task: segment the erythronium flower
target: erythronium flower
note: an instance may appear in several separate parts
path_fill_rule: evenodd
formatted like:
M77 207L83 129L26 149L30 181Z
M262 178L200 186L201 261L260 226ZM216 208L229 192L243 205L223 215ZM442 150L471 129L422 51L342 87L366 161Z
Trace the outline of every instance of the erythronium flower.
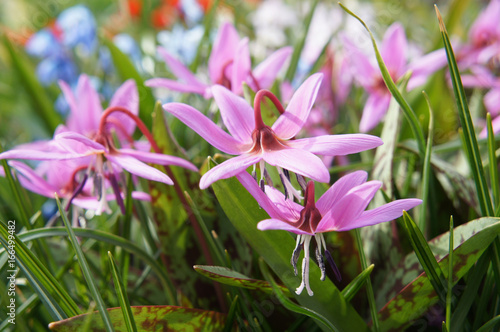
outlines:
M330 256L326 249L323 233L334 231L344 231L377 224L395 219L401 216L404 210L408 210L422 203L421 199L400 199L370 210L364 211L382 184L378 181L367 181L367 173L363 171L357 171L342 177L338 180L316 201L314 195L314 182L310 181L307 185L303 206L285 198L283 194L274 188L266 186L266 193L265 195L249 174L241 173L238 178L245 188L252 194L259 204L272 217L258 223L257 228L261 230L285 230L297 234L296 248L293 252L291 262L297 275L297 263L301 249L304 247L304 257L302 263L302 282L295 292L300 295L305 287L310 296L314 295L309 284L309 245L314 236L317 245L315 252L318 263L321 270L321 280L325 280L325 266L323 262L323 249L330 261Z
M200 188L204 189L217 180L231 177L245 170L250 166L260 163L261 169L261 184L265 175L264 162L277 167L283 180L284 174L282 168L321 182L328 182L330 178L328 170L321 160L314 154L325 155L344 155L358 152L376 147L383 144L379 137L361 134L329 135L298 139L293 139L302 128L308 116L316 97L322 78L322 74L313 74L297 89L285 111L275 96L267 90L261 90L256 94L254 102L254 109L242 98L232 93L221 85L213 87L214 99L219 107L222 119L230 134L224 131L199 111L188 105L177 103L168 103L163 106L166 111L172 114L196 132L212 145L223 152L238 156L228 160L213 168L203 175L200 181ZM271 127L265 125L262 119L260 105L264 97L268 97L275 105L281 114Z
M164 49L159 46L158 51L172 72L180 81L162 78L156 78L146 81L146 86L165 88L176 91L200 94L206 98L212 98L211 88L216 84L224 85L237 94L242 94L243 88L242 83L245 82L255 91L268 88L272 85L279 71L293 51L290 47L281 48L272 54L252 71L248 42L248 38L240 39L234 26L226 22L220 29L213 46L208 62L208 68L210 83L203 83L185 66Z
M429 75L446 64L446 55L443 49L438 50L421 57L412 63L407 64L407 56L406 52L408 47L404 29L399 23L395 23L390 26L385 34L380 49L380 53L389 72L393 81L399 80L406 72L411 71L412 75L406 87L410 90L424 83ZM386 86L378 66L371 62L372 59L364 54L347 39L343 39L347 52L347 57L350 61L354 76L358 83L370 94L365 105L359 128L361 132L367 132L374 128L382 119L388 109L390 102L391 94Z

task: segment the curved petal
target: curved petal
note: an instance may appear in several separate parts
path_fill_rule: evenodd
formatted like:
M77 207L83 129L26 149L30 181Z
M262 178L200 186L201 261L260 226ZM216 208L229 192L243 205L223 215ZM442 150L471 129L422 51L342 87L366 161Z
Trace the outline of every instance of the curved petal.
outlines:
M145 85L149 87L160 88L164 88L169 90L182 92L185 93L194 93L199 94L204 96L209 86L201 84L199 85L193 85L180 82L168 79L162 78L156 78L145 81Z
M246 101L246 100L236 95L220 85L215 85L212 89L213 96L219 108L222 119L230 134L239 141L245 144L252 144L253 140L252 137L252 133L255 127L254 111L250 105Z
M341 231L356 228L355 221L367 207L371 200L382 184L380 181L369 181L350 190L346 195L336 202L334 206L323 216L316 229L316 232Z
M221 83L224 68L233 61L234 53L239 42L239 37L237 31L231 23L227 22L221 26L215 39L211 53L209 57L208 64L209 75L212 83L216 84Z
M179 79L190 85L198 87L205 86L205 84L201 83L195 75L182 63L169 54L164 48L158 46L158 52L162 57L169 68L174 75Z
M0 159L15 159L38 160L60 160L81 158L87 156L87 155L80 153L71 148L72 144L59 144L62 142L57 142L52 140L43 145L44 149L15 149L0 153ZM38 146L42 146L41 144Z
M231 73L231 89L236 95L241 95L243 91L242 83L247 79L251 72L251 63L250 54L248 46L248 38L243 38L238 44L234 57Z
M283 47L270 55L253 70L253 74L259 86L257 87L260 89L269 89L272 85L276 78L279 72L290 56L293 51L293 47Z
M49 183L38 174L32 169L28 166L20 162L12 161L8 164L17 171L18 178L22 186L27 189L31 191L40 195L48 197L52 197L55 192L59 193L59 189Z
M260 155L253 154L251 155L245 154L230 159L218 165L211 169L202 176L200 180L200 189L206 189L214 182L221 179L226 179L245 171L248 167L257 163L262 159Z
M353 188L362 184L366 182L368 175L365 171L357 171L346 175L342 177L338 180L317 200L316 205L317 208L323 216L343 197Z
M133 115L138 115L139 109L139 97L137 87L135 82L133 79L129 79L124 83L120 86L113 96L109 104L109 107L122 107L130 111ZM113 119L122 126L128 136L132 135L136 127L136 123L131 118L120 112L116 112L109 115L109 118ZM117 133L119 134L122 132L118 131Z
M407 42L405 32L403 26L399 23L396 22L391 25L386 32L383 39L380 52L385 63L392 75L397 78L404 74L407 58L406 49L407 51Z
M424 84L429 76L436 71L446 66L447 64L447 60L446 53L444 49L439 49L421 57L409 64L408 69L413 72L407 86L407 90L410 91L416 87Z
M283 217L280 212L266 194L262 191L260 187L252 176L246 172L242 172L238 174L237 173L236 177L245 188L255 199L260 207L264 209L268 213L271 218L276 218L280 219Z
M77 105L76 109L71 109L72 113L68 116L67 123L68 128L81 134L87 134L96 132L98 130L100 119L102 112L102 108L99 96L98 94L92 86L89 78L85 75L81 75L78 81L76 92L76 99Z
M115 163L132 174L136 175L143 178L154 181L162 182L171 185L174 183L167 175L156 169L136 159L136 158L124 155L112 154L114 155L106 155L107 159L114 163Z
M359 130L362 132L367 132L377 126L386 113L388 109L390 102L391 95L388 91L387 94L380 95L378 94L373 94L369 96L364 107L362 117L360 123Z
M314 235L314 234L306 232L303 231L281 220L277 219L267 219L262 221L261 221L257 224L257 228L260 230L282 230L289 231L296 234L307 235Z
M305 150L315 154L330 156L344 155L356 153L377 147L383 144L382 140L379 137L365 134L344 134L340 135L327 135L301 139L287 141L286 144L293 148Z
M309 152L303 150L288 148L274 151L265 151L262 155L263 159L269 164L273 166L278 166L283 168L310 178L319 182L329 182L330 176L328 170L320 158Z
M345 52L345 57L348 62L353 75L357 82L367 90L371 88L376 80L376 78L380 77L380 72L375 68L371 62L370 58L354 45L349 39L344 36L343 41L344 48Z
M180 166L191 170L196 172L198 171L197 167L190 162L182 158L168 155L130 149L120 149L119 152L121 155L125 155L130 156L144 162L148 163L152 163L160 165L171 165Z
M61 140L73 140L77 142L81 143L88 147L103 152L108 150L103 146L103 145L92 140L85 136L75 132L62 132L64 133L57 134L54 138L56 141Z
M218 149L226 153L236 155L241 153L246 150L243 142L239 141L228 134L216 125L209 119L199 111L188 105L177 103L168 103L163 105L164 110L173 115L201 136L209 143Z
M269 186L265 186L265 192L267 196L281 213L281 219L292 221L297 221L300 217L300 213L304 207L290 199L286 199L283 193L275 188Z
M404 210L406 211L411 209L416 206L421 204L423 200L417 199L401 199L383 205L374 209L363 212L355 221L351 223L346 227L338 230L342 231L362 227L374 225L376 224L393 220L402 216Z
M279 117L273 125L272 128L277 136L282 139L285 140L292 138L298 133L305 123L316 98L323 76L320 72L309 77L297 90L294 94L284 113Z

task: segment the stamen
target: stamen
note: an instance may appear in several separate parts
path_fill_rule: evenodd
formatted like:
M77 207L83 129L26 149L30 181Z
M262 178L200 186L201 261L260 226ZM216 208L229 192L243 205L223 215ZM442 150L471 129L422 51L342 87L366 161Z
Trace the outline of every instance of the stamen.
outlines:
M293 266L295 275L296 277L298 273L297 268L297 263L302 249L301 240L302 235L297 235L296 244L296 245L291 258L291 265Z
M342 279L341 274L337 266L334 261L333 257L331 255L328 250L325 250L325 255L335 275L336 279L340 282Z
M293 197L297 198L300 202L303 198L300 191L296 190L291 183L289 175L288 170L282 169L281 167L277 167L280 178L284 187L285 195L285 199L293 199ZM288 176L286 175L288 172Z
M305 191L307 186L307 184L305 178L301 175L296 173L295 175L296 175L297 182L298 182L302 190Z
M124 216L126 213L124 203L121 195L121 191L117 180L116 179L115 175L112 171L109 175L109 179L114 193L115 195L116 201L119 206L122 213Z
M273 182L266 168L264 168L264 177L266 181L269 186L274 187Z
M264 179L261 179L259 182L260 187L263 193L264 192L265 194L265 183Z
M326 276L325 271L326 270L325 267L323 256L321 252L321 248L322 244L321 240L318 236L323 234L316 234L315 237L317 244L315 252L316 256L316 259L321 272L320 280L323 281L324 281Z
M296 290L296 295L300 295L305 286L309 296L313 296L313 292L310 287L309 282L309 247L312 236L308 235L302 235L305 239L304 244L304 256L302 266L302 280L301 284Z
M83 178L81 182L72 195L68 201L66 206L65 211L69 211L69 206L70 208L73 199L81 193L88 178L88 174L85 173Z

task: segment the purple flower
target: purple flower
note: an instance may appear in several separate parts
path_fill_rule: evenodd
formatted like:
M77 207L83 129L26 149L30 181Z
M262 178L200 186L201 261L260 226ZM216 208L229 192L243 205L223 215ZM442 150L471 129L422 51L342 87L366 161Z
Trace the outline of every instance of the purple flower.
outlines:
M257 226L258 230L285 230L297 234L297 240L291 261L297 276L297 262L303 245L304 251L304 258L302 264L302 282L295 292L300 295L305 287L309 295L314 295L309 285L309 245L314 236L317 245L315 253L321 272L321 280L325 280L325 266L323 262L323 249L328 259L331 257L327 251L323 233L334 231L344 231L376 224L392 220L401 216L404 210L408 210L422 203L421 199L402 199L391 202L371 210L364 211L382 184L378 181L367 181L367 173L363 171L357 171L342 177L337 181L316 201L314 195L314 182L310 181L307 185L303 206L285 198L283 194L274 188L266 186L264 194L253 178L248 173L242 173L237 177L243 185L254 197L262 208L269 214L270 218L259 222Z
M284 47L275 52L253 70L252 70L247 38L240 39L233 25L226 23L219 30L208 61L208 71L210 83L203 83L187 68L179 61L168 53L165 49L159 46L158 51L172 72L179 80L156 78L146 81L146 86L166 88L176 91L200 94L206 98L212 98L211 87L217 84L225 86L236 94L241 95L243 90L242 83L246 82L254 91L271 87L279 71L292 52L291 47Z
M309 138L293 139L299 132L306 121L316 97L322 78L322 74L315 74L308 78L298 89L285 110L274 95L266 90L260 90L256 95L254 103L254 109L243 99L221 86L214 86L212 90L223 121L230 134L224 131L199 111L188 105L177 103L168 103L163 106L166 111L172 114L196 132L212 145L225 153L238 156L221 163L203 175L200 181L200 188L204 189L217 180L231 177L242 172L252 165L260 163L261 175L261 183L265 175L264 162L277 167L283 180L283 168L321 182L328 182L330 178L328 170L321 160L314 154L325 155L342 155L354 153L379 146L383 143L378 137L361 134L335 135L326 135ZM265 125L262 119L260 105L264 97L270 98L281 114L271 127Z
M197 171L196 167L191 163L181 158L134 149L135 145L143 145L133 140L132 135L138 125L151 144L155 144L151 134L137 116L139 99L136 86L133 80L126 81L117 91L112 98L108 109L104 113L97 93L92 87L88 78L83 74L79 80L75 95L66 83L60 82L64 94L68 102L71 112L68 117L66 126L62 125L57 128L54 139L47 141L23 145L17 148L0 154L0 159L55 160L84 159L86 164L87 176L83 181L92 175L94 179L94 186L104 209L105 203L106 178L110 182L119 204L121 195L116 174L120 174L124 170L144 178L169 184L173 184L172 180L165 174L145 163L154 163L160 165L174 165ZM119 140L120 146L115 145L113 132Z
M411 64L407 64L407 56L406 52L408 47L406 38L403 27L398 23L394 23L388 29L384 36L380 50L381 55L392 78L396 83L406 72L411 71L412 75L407 85L408 91L424 83L429 75L446 64L446 55L443 49L438 50L421 57ZM366 132L371 130L381 121L388 109L391 97L391 93L386 86L378 66L371 62L371 59L364 54L355 46L350 41L345 38L344 43L348 52L347 57L350 61L354 76L358 83L370 94L365 105L359 128L361 132Z

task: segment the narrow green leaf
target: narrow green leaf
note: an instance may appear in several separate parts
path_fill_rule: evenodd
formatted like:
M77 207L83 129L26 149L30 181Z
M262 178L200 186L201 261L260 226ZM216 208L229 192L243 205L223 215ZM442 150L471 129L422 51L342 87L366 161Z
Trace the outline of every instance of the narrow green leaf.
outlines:
M345 12L358 20L368 32L370 36L377 60L384 82L394 98L397 100L401 107L417 141L419 154L422 158L425 154L425 141L423 132L415 112L414 111L399 91L392 78L388 70L378 49L376 42L372 33L364 21L348 9L341 3L339 1L339 4Z
M451 318L452 304L453 282L453 253L454 245L453 222L453 216L450 219L449 243L448 266L448 275L447 279L448 281L446 299L446 327L447 331L451 331Z
M203 19L204 31L203 35L200 41L196 51L195 57L193 61L190 66L191 72L196 72L199 65L204 45L209 41L210 33L211 33L214 22L215 15L219 4L219 0L214 0L210 7L208 12Z
M13 238L15 245L16 259L18 263L25 267L28 272L33 275L33 280L35 280L41 285L40 289L44 289L50 292L55 298L58 304L61 308L65 317L68 317L80 314L81 312L77 305L70 296L64 289L53 275L29 249L23 242L20 235L13 234L11 239L7 225L0 221L0 237L7 243Z
M497 316L496 316L490 320L478 329L476 332L486 332L490 331L494 329L496 325L500 323L500 315L499 315Z
M265 259L267 263L289 289L295 289L300 283L300 278L295 276L289 261L296 241L288 232L280 231L261 231L257 229L257 222L270 218L265 211L259 207L256 201L240 183L235 177L215 182L212 187L221 206L230 221L256 252ZM350 304L346 302L340 292L328 278L324 281L320 281L320 270L313 264L310 269L310 283L312 290L316 291L313 297L304 293L296 297L297 301L302 305L315 311L325 317L342 331L364 331L368 329L367 325ZM209 159L209 167L215 167L213 160Z
M390 301L384 307L379 313L380 318L381 330L403 330L413 321L424 314L433 305L439 300L430 281L427 273L422 273L416 278L408 284ZM481 218L470 222L461 226L454 230L453 272L453 285L455 285L475 264L488 247L488 246L500 233L500 219L496 218ZM447 278L448 257L446 254L448 250L444 248L444 258L440 259L439 265ZM448 248L448 238L449 234L439 237L439 242L444 242ZM465 234L469 234L467 240L462 243Z
M88 285L93 298L96 303L99 312L104 322L104 326L105 326L107 332L114 331L114 329L108 313L104 303L98 290L91 272L86 259L76 237L74 232L62 206L56 194L56 201L59 211L64 223L77 257L79 263Z
M23 85L26 89L33 105L34 115L41 117L46 129L48 136L52 135L56 128L62 121L61 117L55 110L51 102L43 88L35 76L35 70L32 65L23 53L15 49L8 37L4 33L4 43L12 62L13 66L17 73L17 77L21 79Z
M227 315L227 320L226 320L223 332L229 332L233 331L236 314L236 311L238 307L239 299L238 295L235 295L235 296L232 302Z
M489 158L490 180L490 184L492 189L493 195L493 199L494 209L497 210L500 206L500 181L498 173L498 166L496 154L496 149L495 136L493 131L491 115L488 112L487 117L487 124L488 152Z
M343 289L341 293L348 302L352 300L352 299L358 292L366 282L374 268L374 264L372 264L369 266L364 270L354 279Z
M330 322L327 318L320 314L308 308L298 305L293 302L284 294L280 288L276 283L262 257L259 261L259 265L262 273L265 278L270 283L275 294L282 305L289 310L312 318L318 321L331 331L339 331L339 329Z
M136 324L140 327L140 331L201 331L212 332L221 331L225 324L226 318L225 314L212 311L174 306L132 306L131 308ZM92 313L77 316L61 321L50 323L49 327L52 331L59 332L68 332L79 331L88 316L91 320L92 331L99 331L105 328L102 316ZM108 310L113 326L117 332L127 332L127 328L122 315L120 308L110 308Z
M403 215L405 223L405 227L408 233L410 240L412 246L423 268L429 277L431 283L442 302L446 304L446 281L444 277L444 274L428 245L421 231L420 230L406 211L404 211Z
M27 209L30 204L26 200L24 195L22 195L20 186L18 181L14 177L11 172L11 170L7 160L3 159L2 158L1 162L4 169L5 177L7 179L10 188L14 196L14 199L18 208L22 222L24 227L29 230L33 228L29 221L29 213Z
M418 225L419 229L425 234L427 215L427 209L429 194L429 190L431 169L431 165L432 147L434 132L434 116L430 102L429 98L425 92L423 92L428 107L429 113L429 122L427 142L425 154L424 158L424 162L422 176L422 204L420 218Z
M139 115L141 119L146 125L149 128L151 128L152 122L152 116L151 118L155 103L154 97L150 89L144 85L144 81L141 75L138 73L130 59L110 40L103 38L103 44L109 48L113 62L122 80L133 79L136 83L139 95Z
M166 297L170 301L175 298L175 289L161 265L158 264L149 254L132 242L115 235L98 230L91 229L73 228L74 233L79 237L90 238L120 247L130 252L140 259L143 259L153 270L158 276L166 293ZM40 238L59 236L69 236L65 228L66 227L51 227L53 228L36 229L19 234L20 243L24 244L22 241L28 242ZM76 313L80 314L81 312Z
M236 271L223 267L217 266L195 265L194 268L197 272L215 281L232 286L241 287L249 289L259 290L268 293L272 293L272 289L271 285L267 282L262 280L253 279L242 274ZM279 285L280 289L286 296L290 297L294 296L290 292L286 287Z
M130 306L129 300L124 287L123 281L120 275L117 267L113 257L110 251L108 251L108 256L111 269L113 276L114 284L115 288L119 301L123 316L128 332L132 331L137 332L137 328L135 322Z
M290 64L286 73L285 78L288 82L292 82L294 78L298 65L299 60L302 52L312 19L319 0L313 0L309 11L303 23L304 28L302 29L303 34L295 46L290 62Z
M494 212L485 177L483 166L472 119L470 113L464 88L462 84L459 71L454 54L452 46L450 41L442 18L436 4L435 8L448 60L450 74L459 114L460 121L463 129L469 163L472 171L483 216L494 216Z

